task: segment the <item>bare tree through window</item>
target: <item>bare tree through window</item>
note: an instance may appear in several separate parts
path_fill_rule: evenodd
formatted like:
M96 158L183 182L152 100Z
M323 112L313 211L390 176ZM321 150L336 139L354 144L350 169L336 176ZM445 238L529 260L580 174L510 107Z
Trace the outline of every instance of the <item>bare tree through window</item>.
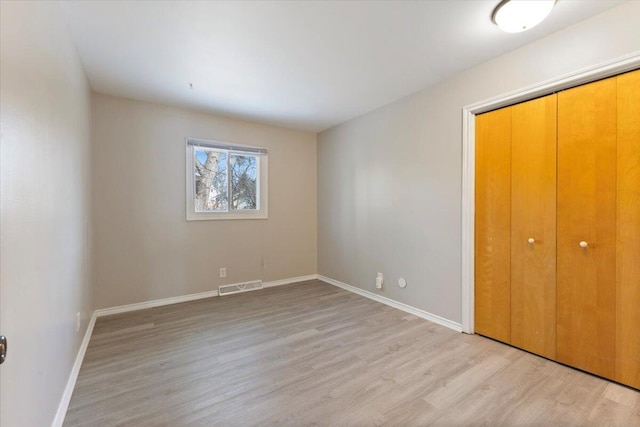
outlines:
M257 190L256 182L257 176L256 157L243 155L232 155L230 156L231 172L231 191L232 195L231 204L231 209L235 210L244 209L257 209Z
M223 151L198 149L194 151L195 193L195 211L200 212L226 212L230 210L258 210L257 196L258 174L258 160L256 156L234 154Z

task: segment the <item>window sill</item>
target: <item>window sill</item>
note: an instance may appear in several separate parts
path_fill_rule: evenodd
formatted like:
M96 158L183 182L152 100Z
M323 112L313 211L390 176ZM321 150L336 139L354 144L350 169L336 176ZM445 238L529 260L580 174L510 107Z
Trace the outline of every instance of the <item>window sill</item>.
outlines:
M263 220L268 219L268 214L265 212L254 212L250 213L215 213L217 214L209 213L189 213L185 216L187 221L215 220Z

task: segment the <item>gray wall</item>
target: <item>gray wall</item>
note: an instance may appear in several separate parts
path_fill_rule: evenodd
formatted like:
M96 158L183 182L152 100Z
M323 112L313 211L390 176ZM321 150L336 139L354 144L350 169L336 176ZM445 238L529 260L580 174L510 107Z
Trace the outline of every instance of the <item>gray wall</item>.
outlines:
M110 96L93 94L93 182L95 241L94 258L95 308L103 308L213 290L220 285L259 279L270 281L309 275L317 273L316 137L314 133L291 130ZM185 221L185 140L187 136L264 147L269 150L269 220L225 220ZM227 279L218 278L220 267L227 267Z
M318 138L318 269L319 274L377 293L457 322L461 322L461 243L462 107L486 99L640 50L640 2L630 1L602 14L459 74L436 85L321 133ZM374 286L377 271L385 273L386 283L384 290L377 291ZM396 286L397 277L406 277L409 286L403 290Z
M9 338L8 360L0 367L0 425L10 427L51 425L86 328L92 308L92 288L90 282L90 134L90 90L81 64L57 4L53 2L3 2L0 7L0 130L1 149L0 290L0 332ZM76 312L82 313L82 327L76 332Z

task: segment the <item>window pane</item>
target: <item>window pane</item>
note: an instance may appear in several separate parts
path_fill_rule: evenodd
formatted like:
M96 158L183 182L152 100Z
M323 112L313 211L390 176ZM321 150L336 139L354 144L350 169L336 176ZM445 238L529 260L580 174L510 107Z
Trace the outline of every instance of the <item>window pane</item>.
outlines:
M227 153L223 152L208 150L195 150L195 212L223 212L228 210L227 183Z
M230 154L231 182L231 210L253 210L257 209L257 166L258 158L254 156L240 155Z

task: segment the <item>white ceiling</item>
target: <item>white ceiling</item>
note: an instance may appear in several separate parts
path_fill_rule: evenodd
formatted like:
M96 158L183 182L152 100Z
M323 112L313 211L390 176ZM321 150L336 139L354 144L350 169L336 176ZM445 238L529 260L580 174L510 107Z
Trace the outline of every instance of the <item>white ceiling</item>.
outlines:
M617 5L622 1L559 0L548 19L534 29L518 34L503 33L490 22L490 15L499 0L478 0L430 1L275 2L131 1L65 1L65 10L72 34L92 87L98 92L189 108L312 131L319 131L353 118L430 85L448 76L485 61Z

